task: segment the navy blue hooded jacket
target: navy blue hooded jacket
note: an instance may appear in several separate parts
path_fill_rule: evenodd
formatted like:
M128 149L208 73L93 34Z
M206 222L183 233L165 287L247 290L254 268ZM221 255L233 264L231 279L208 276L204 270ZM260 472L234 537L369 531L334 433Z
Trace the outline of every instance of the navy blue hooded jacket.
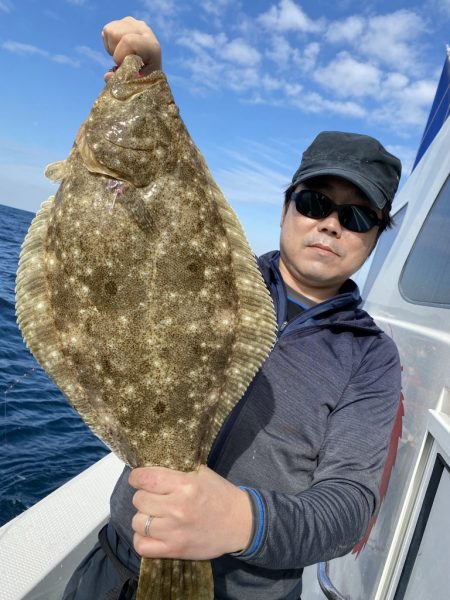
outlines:
M216 600L297 600L301 592L302 567L346 554L363 535L372 515L379 505L379 486L400 397L400 368L397 350L392 340L377 327L371 317L358 307L361 300L357 286L349 279L339 294L299 314L286 324L287 304L286 291L278 268L279 252L272 252L260 257L259 264L275 304L280 332L275 346L242 399L229 416L218 435L209 457L208 465L235 484L246 487L252 501L254 516L254 534L248 549L237 555L225 555L212 561ZM132 543L131 520L134 511L130 501L134 491L127 483L128 471L124 471L111 499L111 520L119 535Z

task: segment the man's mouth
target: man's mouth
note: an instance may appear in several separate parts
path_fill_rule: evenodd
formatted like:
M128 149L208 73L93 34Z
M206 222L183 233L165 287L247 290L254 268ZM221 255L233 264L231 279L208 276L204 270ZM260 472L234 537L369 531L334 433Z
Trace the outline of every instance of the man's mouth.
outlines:
M318 243L314 243L309 245L311 247L317 249L322 252L328 254L333 254L339 256L338 252L333 248L330 246L326 244Z

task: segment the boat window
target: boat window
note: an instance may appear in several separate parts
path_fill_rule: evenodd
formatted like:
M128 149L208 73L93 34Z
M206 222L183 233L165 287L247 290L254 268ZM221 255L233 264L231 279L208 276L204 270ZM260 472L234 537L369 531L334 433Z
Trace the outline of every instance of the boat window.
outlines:
M438 454L423 502L395 595L393 600L423 600L448 598L448 591L450 584L450 574L447 561L442 559L447 555L450 542L450 515L448 509L448 499L450 492L450 472L443 458Z
M362 298L366 299L379 272L384 263L385 259L397 236L404 218L406 211L407 205L405 205L393 216L394 223L392 228L386 230L380 237L372 259L371 266L366 278L362 293Z
M403 269L400 280L400 291L407 301L414 303L450 308L450 238L449 234L450 226L450 177L445 183L434 203L417 237Z

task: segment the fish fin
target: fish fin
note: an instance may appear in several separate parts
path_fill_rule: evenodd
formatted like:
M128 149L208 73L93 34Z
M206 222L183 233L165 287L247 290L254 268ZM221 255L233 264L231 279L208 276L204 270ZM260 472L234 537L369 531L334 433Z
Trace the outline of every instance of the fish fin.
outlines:
M45 242L52 209L56 198L52 196L43 203L32 222L21 248L16 279L16 310L17 322L24 338L25 343L36 359L51 376L54 380L58 380L63 362L63 358L59 350L57 334L53 323L53 319L46 279L46 253Z
M121 458L134 466L138 466L134 453L124 438L119 438L117 433L119 429L113 415L101 401L97 413L92 408L92 403L62 351L58 332L55 326L55 320L47 280L47 273L49 268L46 243L52 211L55 205L55 196L51 197L43 203L32 222L21 248L16 280L16 310L17 322L27 346L35 358L64 394L74 404L84 420L94 433L103 439L111 439L110 431L114 430L116 441L114 445L110 444L111 449Z
M219 404L210 433L211 437L204 440L200 453L200 462L205 462L210 449L212 440L214 440L227 416L243 395L257 372L270 352L275 342L277 325L273 303L241 224L233 210L226 200L221 191L211 178L212 190L231 248L232 269L238 296L241 300L239 312L239 323L235 340L232 360L227 368L225 382ZM199 154L199 160L204 161L203 157ZM207 169L206 162L204 168Z
M213 600L213 581L210 561L196 561L168 559L149 559L143 558L141 562L138 590L136 600Z
M66 159L61 161L57 161L49 164L46 168L44 173L47 178L54 182L62 180L65 174Z

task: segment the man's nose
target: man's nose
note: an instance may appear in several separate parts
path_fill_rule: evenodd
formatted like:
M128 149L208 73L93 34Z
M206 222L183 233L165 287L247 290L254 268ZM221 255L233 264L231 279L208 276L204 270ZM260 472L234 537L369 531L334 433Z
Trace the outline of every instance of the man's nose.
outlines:
M326 217L318 221L318 230L323 233L326 233L335 237L339 238L342 233L342 227L339 220L337 211L334 210Z

